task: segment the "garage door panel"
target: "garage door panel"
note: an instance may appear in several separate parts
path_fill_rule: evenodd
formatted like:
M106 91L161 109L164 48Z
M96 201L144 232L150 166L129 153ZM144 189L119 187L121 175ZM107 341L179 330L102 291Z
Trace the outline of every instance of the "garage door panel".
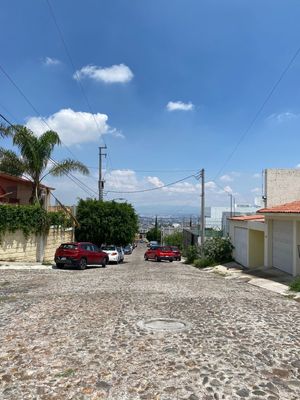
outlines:
M274 220L273 223L273 266L288 273L292 274L293 270L293 225L292 221L278 221Z
M248 237L248 233L247 229L243 228L235 227L234 232L235 250L235 260L239 263L244 266L248 266Z

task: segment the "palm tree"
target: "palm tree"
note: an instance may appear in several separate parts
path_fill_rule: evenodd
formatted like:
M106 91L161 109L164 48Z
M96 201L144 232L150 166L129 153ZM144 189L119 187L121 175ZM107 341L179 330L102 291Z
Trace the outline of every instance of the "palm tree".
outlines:
M31 203L37 203L41 204L42 200L42 196L41 183L44 178L49 175L56 176L62 176L71 172L76 171L86 175L90 174L88 168L82 163L78 161L70 159L66 159L60 162L54 162L51 157L54 147L61 144L59 136L56 132L50 130L45 132L38 138L29 128L19 125L6 128L0 130L12 135L14 131L13 144L19 148L20 156L13 151L2 148L0 148L0 171L14 175L19 176L23 175L29 178L33 182L32 189Z

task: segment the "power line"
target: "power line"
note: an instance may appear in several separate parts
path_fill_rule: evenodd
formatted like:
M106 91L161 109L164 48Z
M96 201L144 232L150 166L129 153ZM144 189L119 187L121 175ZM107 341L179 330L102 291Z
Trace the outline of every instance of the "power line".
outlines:
M21 95L34 111L41 119L50 130L52 130L51 126L48 123L41 115L37 109L30 100L25 94L22 90L11 77L3 67L0 63L0 69L7 78L17 90ZM70 172L69 172L67 176L72 177L74 182L75 179L81 186L85 186L89 190L93 192L95 192L91 189L76 177ZM61 143L66 147L70 154L74 156L75 160L77 158L74 154L62 140L61 139ZM13 126L11 123L9 125Z
M90 196L94 196L92 195L93 191L96 195L98 193L94 191L94 190L90 188L73 175L69 172L67 172L66 170L65 175L86 193ZM17 127L14 125L5 117L0 113L0 117L15 130L18 131ZM53 164L57 166L58 164L53 158L49 157L49 161Z
M70 64L73 71L74 76L77 76L77 72L76 67L70 52L63 34L62 30L59 25L53 8L50 2L50 0L46 0L47 6L48 4L49 11L54 23L66 54ZM83 85L80 80L81 79L76 79L80 88L83 97L89 110L92 115L93 119L98 130L100 135L100 137L106 147L107 147L107 145L101 133L100 127L93 111L92 107L85 90ZM112 162L109 154L107 151L107 156L111 164L112 164Z
M163 188L171 186L184 181L192 177L196 177L195 173L179 180L163 185L162 185L158 187L146 189L133 191L117 191L109 190L105 193L121 193L130 194L147 192L152 191L158 190Z
M251 129L255 123L275 91L283 79L284 77L291 67L295 60L298 56L300 52L300 47L299 47L289 61L285 68L284 68L276 82L273 85L271 89L253 117L248 126L242 134L240 138L235 146L215 176L214 181L219 177L225 167L231 159L244 139Z
M177 169L163 170L142 170L131 168L114 168L116 169L111 169L109 170L110 172L122 170L131 170L135 172L142 172L155 173L153 172L162 173L174 173L191 172L195 172L198 170L196 169L185 169L181 170ZM90 169L97 169L97 171L99 167L93 166L86 166Z

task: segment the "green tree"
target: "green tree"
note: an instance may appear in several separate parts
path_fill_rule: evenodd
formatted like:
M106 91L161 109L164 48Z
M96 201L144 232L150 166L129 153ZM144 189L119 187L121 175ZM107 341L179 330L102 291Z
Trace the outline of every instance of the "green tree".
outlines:
M133 242L135 235L138 231L138 218L132 205L127 203L120 203L112 201L108 202L91 199L80 200L77 209L76 217L80 226L76 230L76 239L79 241L90 241L98 245L105 244L126 245Z
M146 237L148 240L149 241L156 241L160 242L161 240L161 230L157 228L154 227L147 232Z
M20 155L12 151L0 147L0 171L18 176L24 175L33 182L30 202L41 204L42 200L42 196L41 183L44 178L49 175L56 176L62 176L70 172L75 171L79 172L85 175L89 175L89 170L85 165L78 161L70 159L66 159L62 161L53 163L49 165L54 148L61 143L59 136L56 132L50 130L45 132L38 138L30 129L20 125L6 128L0 126L0 132L7 135L11 134L13 137L13 144L18 147Z
M180 249L184 248L183 247L183 233L181 232L174 232L174 233L164 237L164 243L167 245L173 246L177 246Z

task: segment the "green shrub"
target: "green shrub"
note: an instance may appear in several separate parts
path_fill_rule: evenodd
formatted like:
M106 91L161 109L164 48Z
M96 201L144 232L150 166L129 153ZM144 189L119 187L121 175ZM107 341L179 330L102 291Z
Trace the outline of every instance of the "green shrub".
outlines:
M174 232L173 234L167 235L164 239L164 243L167 245L173 246L177 246L180 250L182 250L183 244L183 233L181 232Z
M192 264L199 256L198 249L196 246L189 246L186 250L184 254L184 255L186 258L185 262L188 264Z
M197 268L203 268L215 265L215 261L209 258L205 257L201 258L199 258L194 261L194 266Z
M39 206L35 205L22 205L18 206L12 205L0 205L0 240L6 232L14 232L21 229L26 239L31 234L35 234L48 233L50 226L60 226L64 227L71 226L71 221L66 215L61 212L48 212Z
M214 237L216 238L211 238L206 240L204 243L203 248L203 252L205 257L215 261L216 262L227 262L232 260L232 254L233 246L231 243L229 238L222 238Z
M300 277L298 277L292 281L289 285L289 289L293 291L300 292Z

